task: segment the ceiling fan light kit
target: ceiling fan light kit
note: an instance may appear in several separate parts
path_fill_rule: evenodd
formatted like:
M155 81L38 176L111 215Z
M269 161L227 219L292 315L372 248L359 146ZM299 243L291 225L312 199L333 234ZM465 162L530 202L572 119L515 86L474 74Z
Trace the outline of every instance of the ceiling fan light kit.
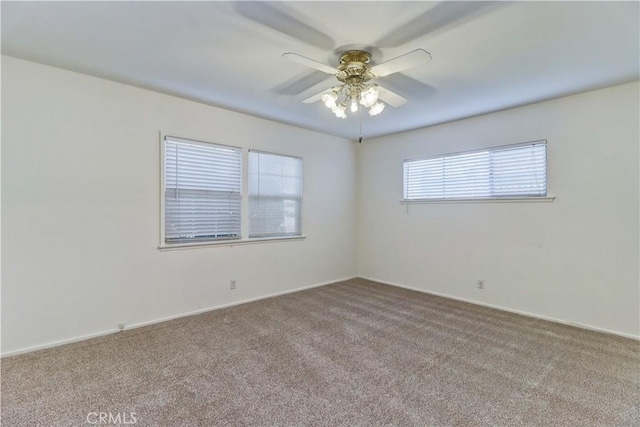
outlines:
M322 93L320 98L326 107L330 109L339 118L346 118L346 108L349 104L351 113L356 113L359 109L358 104L370 109L369 114L373 116L379 114L384 108L384 104L378 101L379 94L374 84L368 84L367 82L375 77L371 72L370 61L370 54L364 51L354 50L343 53L340 58L340 65L335 77L344 84L333 87Z
M324 105L332 111L338 118L346 118L345 110L348 104L352 113L356 113L359 109L358 104L370 109L369 114L373 116L378 114L383 111L385 104L377 100L379 95L374 85L361 85L355 86L353 85L348 88L346 84L341 86L336 86L321 94L321 99Z
M431 55L423 49L417 49L406 54L375 66L371 66L371 53L360 50L350 50L343 53L339 60L339 66L335 69L309 58L293 53L284 53L283 57L290 60L316 69L323 72L334 75L341 84L305 99L304 103L312 103L319 100L339 118L346 118L347 105L352 113L359 112L359 104L369 109L369 115L374 116L380 114L386 106L385 102L396 107L403 105L407 100L401 96L375 83L370 83L371 79L376 79L419 65L425 61L431 59Z

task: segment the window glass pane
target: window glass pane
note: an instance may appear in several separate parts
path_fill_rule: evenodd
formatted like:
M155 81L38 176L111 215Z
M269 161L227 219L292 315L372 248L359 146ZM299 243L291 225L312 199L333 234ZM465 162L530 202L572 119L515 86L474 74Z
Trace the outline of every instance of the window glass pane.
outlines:
M240 237L241 182L241 150L229 147L167 137L165 141L164 211L165 219L165 243L181 243L193 241L204 241L224 239L235 239Z
M301 235L302 183L302 159L294 157L251 151L249 155L249 238Z
M459 154L446 155L428 159L404 161L404 200L460 198L488 198L511 197L546 196L546 141Z
M546 196L546 152L544 145L532 146L518 147L514 149L502 150L492 153L492 165L494 173L494 192L495 196L522 195L526 196L531 195Z

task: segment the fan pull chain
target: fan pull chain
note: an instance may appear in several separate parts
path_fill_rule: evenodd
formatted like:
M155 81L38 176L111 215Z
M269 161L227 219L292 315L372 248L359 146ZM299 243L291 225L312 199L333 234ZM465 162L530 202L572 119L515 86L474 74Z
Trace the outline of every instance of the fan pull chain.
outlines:
M359 108L358 110L359 122L359 136L358 143L361 144L363 139L362 132L362 108Z

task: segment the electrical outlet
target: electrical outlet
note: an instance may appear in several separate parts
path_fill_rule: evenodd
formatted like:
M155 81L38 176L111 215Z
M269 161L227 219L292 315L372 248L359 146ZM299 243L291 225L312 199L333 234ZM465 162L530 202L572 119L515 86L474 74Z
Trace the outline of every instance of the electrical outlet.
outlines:
M235 280L231 280L230 284L230 288L231 290L235 290L236 288L236 282Z
M485 289L484 288L484 281L482 280L478 280L477 284L477 288L481 290Z

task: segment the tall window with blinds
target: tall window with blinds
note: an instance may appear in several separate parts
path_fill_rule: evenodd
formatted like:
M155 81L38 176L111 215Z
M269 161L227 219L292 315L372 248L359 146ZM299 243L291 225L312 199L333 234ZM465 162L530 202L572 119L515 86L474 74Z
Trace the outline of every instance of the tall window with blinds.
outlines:
M302 188L302 158L262 152L251 150L249 154L249 238L261 238L285 236L301 236Z
M545 197L547 193L546 140L494 148L483 150L439 156L417 160L408 160L404 162L404 200L471 199L488 199L534 197Z
M241 176L242 152L237 148L170 137L164 137L164 238L166 244L221 240L226 239L239 239L241 231Z

